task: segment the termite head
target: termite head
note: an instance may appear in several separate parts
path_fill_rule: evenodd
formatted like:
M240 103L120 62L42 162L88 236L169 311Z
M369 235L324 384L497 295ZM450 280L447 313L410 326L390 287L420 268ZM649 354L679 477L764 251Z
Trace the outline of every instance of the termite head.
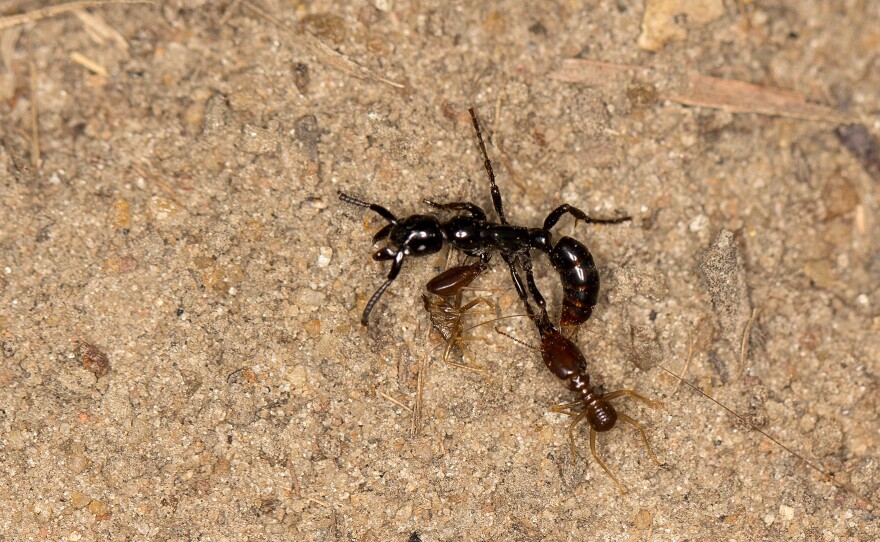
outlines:
M559 378L565 381L570 381L571 390L581 393L581 386L585 392L589 385L589 378L586 372L586 361L578 346L560 333L556 328L547 321L536 320L541 338L541 352L543 361L550 371Z
M430 280L426 284L426 289L433 294L442 297L452 296L460 293L478 276L486 269L485 263L475 263L477 264L464 265L452 267L442 272Z

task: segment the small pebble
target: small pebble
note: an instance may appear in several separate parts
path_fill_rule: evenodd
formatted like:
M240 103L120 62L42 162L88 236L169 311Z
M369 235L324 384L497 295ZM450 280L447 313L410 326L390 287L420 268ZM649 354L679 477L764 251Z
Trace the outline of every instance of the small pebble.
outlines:
M321 331L321 321L317 319L308 321L304 324L304 328L309 336L314 339L320 335Z
M689 231L696 233L705 229L710 224L709 220L707 216L703 214L699 214L693 218L689 225Z
M789 522L793 519L794 513L794 508L786 505L780 505L779 512L779 516L785 521Z
M27 440L27 436L26 433L19 430L12 430L6 437L6 444L10 449L15 450L21 450L25 448Z
M318 267L325 268L330 264L332 257L333 252L331 247L320 247L317 262Z
M397 510L395 516L395 520L402 523L408 521L412 514L412 504L407 503Z
M129 203L125 199L121 199L112 204L111 218L112 224L115 229L126 231L131 230L132 224L132 217Z
M206 111L206 105L202 102L194 102L185 109L183 117L184 122L188 129L195 133L200 130L204 122Z
M288 381L294 390L302 390L308 385L308 376L305 367L301 365L297 365L288 372Z
M83 493L75 490L71 496L71 504L74 509L81 509L88 505L91 501L90 497Z
M648 529L651 525L653 520L652 514L648 511L644 509L640 509L635 518L635 527L640 530Z
M82 453L75 453L68 456L67 466L72 473L76 474L80 474L88 468L90 461L87 456Z
M96 500L92 500L88 506L88 510L98 519L105 519L109 517L110 513L110 508L105 504L101 502Z
M108 373L110 369L109 360L107 356L95 346L84 341L79 343L78 351L83 367L94 374L96 378L100 378Z
M297 306L304 310L312 310L323 305L326 295L322 292L306 287L304 287L297 290L294 294Z

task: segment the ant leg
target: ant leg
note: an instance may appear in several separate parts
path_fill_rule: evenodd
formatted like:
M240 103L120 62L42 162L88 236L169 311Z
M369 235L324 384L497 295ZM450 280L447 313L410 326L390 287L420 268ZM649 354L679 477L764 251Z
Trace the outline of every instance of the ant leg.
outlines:
M543 229L548 230L552 228L561 219L564 214L569 213L573 215L576 219L589 223L604 224L615 224L630 221L632 217L626 216L611 218L594 218L589 216L579 209L568 204L563 204L555 209L546 217Z
M502 254L502 257L510 270L511 277L514 283L515 288L524 305L528 315L539 328L546 325L550 325L548 316L546 310L542 308L542 313L540 319L529 301L527 291L522 279L517 272L515 265L516 258ZM542 296L540 301L544 302ZM537 287L534 291L537 292Z
M643 441L650 456L653 460L658 466L662 466L662 464L658 459L653 452L651 447L649 443L645 432L642 426L637 422L629 416L623 413L618 413L618 417L624 421L634 426L640 433Z
M394 261L386 281L377 289L368 301L366 306L362 315L361 323L365 326L368 325L369 316L375 306L385 291L396 278L400 272L405 254L401 251L394 257Z
M530 255L527 251L518 256L521 265L526 275L527 284L532 297L546 318L546 302L537 287L532 269L532 263Z
M427 205L437 209L443 210L464 211L468 213L473 217L479 220L486 220L487 218L485 211L475 204L468 202L452 202L443 204L435 202L429 199L424 199L423 202Z
M515 288L525 307L527 314L543 334L553 328L546 310L542 308L540 315L536 313L529 301L527 292L522 280L517 271L515 265L515 259L502 253L502 257L509 267L511 275Z
M368 203L348 195L342 192L338 192L339 198L341 201L361 207L368 208L381 216L392 224L397 224L397 218L386 208L377 204Z
M661 408L664 406L662 402L649 399L640 394L634 390L628 389L621 390L618 390L604 395L604 400L609 401L621 396L627 395L641 401L654 408Z
M484 166L488 175L490 183L490 189L494 208L499 217L501 224L509 224L504 213L501 195L495 180L495 175L484 144L478 120L474 108L468 109L477 137L479 146L484 159Z
M529 302L528 295L520 277L517 272L515 267L514 260L510 257L503 254L501 255L510 270L511 277L518 295L526 307L526 310L533 319L535 318L534 311Z
M592 456L596 461L614 481L619 488L622 494L626 494L626 490L617 477L612 472L606 464L599 457L596 451L596 430L591 427L590 434L590 444Z

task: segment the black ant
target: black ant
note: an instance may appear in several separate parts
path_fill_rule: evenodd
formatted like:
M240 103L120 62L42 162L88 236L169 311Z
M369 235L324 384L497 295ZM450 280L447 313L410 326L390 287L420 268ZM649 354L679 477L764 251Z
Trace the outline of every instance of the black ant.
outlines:
M489 221L486 213L482 208L471 202L437 203L426 198L423 202L434 209L463 212L443 222L434 215L413 215L400 219L383 206L366 202L340 192L338 197L345 202L372 210L389 222L374 235L373 244L387 238L387 245L373 254L375 261L393 260L392 266L386 280L369 299L363 313L361 321L364 326L368 324L369 315L384 292L397 277L407 256L422 256L440 252L445 242L469 256L479 258L481 265L487 265L492 253L497 251L508 266L518 294L524 302L528 302L526 290L516 272L517 263L525 273L528 290L537 305L544 310L545 302L535 283L530 251L534 249L548 254L552 265L560 276L564 291L562 325L577 325L586 321L590 316L598 294L599 277L591 255L586 246L571 237L562 237L554 246L550 229L567 213L586 223L613 224L629 221L632 217L594 218L567 203L557 207L546 218L541 229L509 224L505 215L501 196L482 136L474 108L468 108L489 179L494 210L498 216L500 224Z

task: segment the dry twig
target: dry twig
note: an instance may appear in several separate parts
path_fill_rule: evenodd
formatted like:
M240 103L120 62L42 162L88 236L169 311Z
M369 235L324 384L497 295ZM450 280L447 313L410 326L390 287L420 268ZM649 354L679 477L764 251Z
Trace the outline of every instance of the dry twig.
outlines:
M756 320L760 317L763 307L759 308L753 309L750 318L745 324L742 336L740 358L740 365L738 369L737 379L741 378L749 355L749 345L752 328Z
M735 113L751 113L841 124L855 123L858 119L827 106L808 102L804 95L796 92L739 81L712 77L690 71L683 89L672 89L660 94L661 98L690 106L718 109ZM661 77L654 69L637 66L602 62L584 59L564 59L560 69L549 73L548 78L569 82L576 82L598 87L606 87L630 80L635 76L656 84L660 82Z
M103 66L80 53L76 51L74 51L69 54L71 60L99 76L108 77L109 75L108 71Z
M668 99L686 105L719 109L735 113L753 113L843 124L856 122L855 118L823 105L808 102L805 96L796 92L738 81L723 79L692 73L688 74L688 87L683 94L663 96Z
M83 10L76 10L72 13L78 18L92 38L98 43L103 45L109 41L116 45L120 50L128 52L129 46L124 36L111 26L99 15L90 13Z
M41 154L39 140L38 108L37 99L37 69L36 62L31 61L31 77L30 79L31 89L31 163L35 170L39 169L41 159L40 156Z
M308 32L295 33L281 21L274 17L269 13L250 2L244 1L242 5L256 14L285 31L288 35L301 44L321 62L328 66L337 69L354 77L362 79L370 79L380 81L396 88L406 88L403 84L384 78L374 73L369 69L360 65L334 50Z
M6 29L30 22L44 19L68 13L77 10L93 8L106 5L119 4L147 4L156 5L157 3L151 0L93 0L91 1L78 1L52 6L41 8L20 14L0 18L0 30Z

